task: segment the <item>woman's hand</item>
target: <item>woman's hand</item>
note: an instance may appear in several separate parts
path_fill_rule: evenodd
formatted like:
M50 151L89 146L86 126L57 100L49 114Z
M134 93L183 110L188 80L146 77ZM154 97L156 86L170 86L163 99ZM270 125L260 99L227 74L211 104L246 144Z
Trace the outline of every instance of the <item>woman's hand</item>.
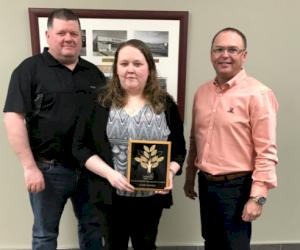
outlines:
M135 191L134 187L130 184L125 176L117 171L113 169L112 168L109 174L107 174L107 179L110 183L112 186L121 191L133 192Z
M129 183L125 176L120 173L112 168L97 155L93 155L87 160L85 164L86 168L93 172L94 173L108 180L113 187L121 191L134 192L135 190L133 186Z
M168 185L162 190L154 192L158 194L162 194L164 195L169 193L173 188L173 181L177 171L179 170L179 165L175 162L171 162L168 175L169 180ZM170 167L173 166L172 168Z

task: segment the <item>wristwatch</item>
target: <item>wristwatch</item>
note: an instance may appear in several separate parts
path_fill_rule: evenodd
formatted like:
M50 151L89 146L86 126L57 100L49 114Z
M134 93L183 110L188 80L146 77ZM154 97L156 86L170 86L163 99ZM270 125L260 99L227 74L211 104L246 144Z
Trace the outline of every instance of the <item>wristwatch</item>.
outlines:
M261 196L257 196L255 197L250 197L250 199L254 201L258 204L260 205L264 205L266 203L267 199L266 197Z

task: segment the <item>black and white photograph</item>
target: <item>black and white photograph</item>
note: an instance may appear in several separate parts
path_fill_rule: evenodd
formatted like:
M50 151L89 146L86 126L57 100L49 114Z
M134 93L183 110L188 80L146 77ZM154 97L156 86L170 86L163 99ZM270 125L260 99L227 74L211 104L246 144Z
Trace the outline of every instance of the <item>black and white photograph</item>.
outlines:
M163 90L167 90L167 79L168 78L164 77L159 76L158 78L160 85L160 86Z
M82 48L80 54L80 56L85 56L87 55L86 42L86 30L82 30Z
M147 45L150 49L153 55L153 57L168 57L169 34L168 31L134 31L134 38L141 40L147 44Z
M96 56L114 56L116 50L119 44L127 40L127 31L125 30L94 30L92 31L93 37L93 55Z

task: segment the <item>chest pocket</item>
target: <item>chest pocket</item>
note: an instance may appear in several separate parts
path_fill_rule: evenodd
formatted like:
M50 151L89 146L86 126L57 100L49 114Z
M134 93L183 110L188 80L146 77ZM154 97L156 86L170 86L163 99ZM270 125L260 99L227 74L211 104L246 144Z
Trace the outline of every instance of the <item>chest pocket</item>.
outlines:
M37 73L36 78L36 84L37 88L33 94L35 96L33 106L33 110L31 119L35 118L34 120L40 124L49 124L49 126L58 127L64 128L64 126L69 127L74 123L77 111L78 101L76 97L76 93L72 77L72 73L64 69L57 67L54 68L47 68L47 78Z

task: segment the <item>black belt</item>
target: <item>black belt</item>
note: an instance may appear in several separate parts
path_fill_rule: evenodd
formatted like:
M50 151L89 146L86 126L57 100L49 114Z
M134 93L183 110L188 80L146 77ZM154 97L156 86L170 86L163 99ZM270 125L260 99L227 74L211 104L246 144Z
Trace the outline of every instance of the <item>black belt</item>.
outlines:
M253 172L249 171L239 172L233 173L222 175L212 175L208 173L201 171L206 179L206 180L211 181L217 182L220 181L228 181L232 180L249 175Z
M38 162L47 163L45 164L60 165L64 165L63 163L55 159L49 159L42 157L36 157L36 159Z

